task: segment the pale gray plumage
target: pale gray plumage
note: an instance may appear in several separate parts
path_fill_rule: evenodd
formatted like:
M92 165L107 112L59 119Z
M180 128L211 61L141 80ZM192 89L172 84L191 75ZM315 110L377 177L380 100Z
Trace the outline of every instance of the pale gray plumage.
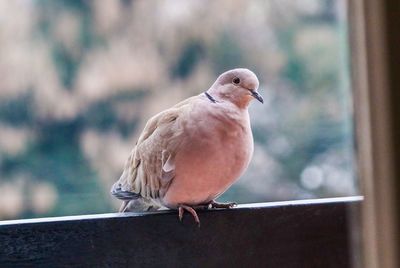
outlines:
M123 173L118 181L113 185L111 192L114 196L124 201L121 211L134 211L153 210L163 206L174 209L180 208L180 217L182 217L183 209L196 214L192 208L201 205L218 204L213 201L243 174L249 163L253 152L253 141L247 109L251 99L255 98L262 102L262 98L257 91L259 83L255 74L249 70L240 68L228 71L220 75L213 85L204 93L187 99L160 113L151 118L147 123L126 163Z

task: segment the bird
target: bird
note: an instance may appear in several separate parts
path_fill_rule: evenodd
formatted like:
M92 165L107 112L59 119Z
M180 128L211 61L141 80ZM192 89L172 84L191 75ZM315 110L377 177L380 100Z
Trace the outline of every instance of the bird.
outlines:
M254 99L264 104L263 97L258 93L259 81L256 75L251 70L244 68L237 68L221 73L208 90L180 102L174 106L159 113L148 120L133 149L127 160L121 176L111 187L111 195L123 201L118 212L126 212L153 211L163 208L178 210L178 217L181 222L185 212L190 213L199 227L201 222L195 210L213 208L231 208L235 206L235 202L221 203L214 201L242 176L251 161L254 148L254 144L248 109L250 102Z

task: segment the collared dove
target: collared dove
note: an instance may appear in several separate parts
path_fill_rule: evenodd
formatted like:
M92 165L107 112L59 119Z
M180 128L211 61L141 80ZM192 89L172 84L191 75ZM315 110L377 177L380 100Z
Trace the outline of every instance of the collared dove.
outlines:
M199 225L200 222L195 209L200 207L225 208L232 208L236 203L218 203L213 201L223 193L243 174L249 163L253 153L253 139L249 119L248 108L250 101L254 98L263 103L263 99L257 91L259 82L255 74L247 69L238 68L226 72L220 75L211 87L205 92L185 100L168 109L157 114L148 121L126 163L123 173L117 182L112 186L111 194L124 201L119 212L130 211L145 211L156 210L162 206L172 209L178 209L180 221L185 210L190 212Z

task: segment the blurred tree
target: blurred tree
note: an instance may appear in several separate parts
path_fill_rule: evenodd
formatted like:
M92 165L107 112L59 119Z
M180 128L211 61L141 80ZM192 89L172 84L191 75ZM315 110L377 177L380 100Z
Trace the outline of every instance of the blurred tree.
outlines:
M332 196L353 194L357 191L354 173L352 116L349 77L346 10L343 0L305 1L188 1L180 0L163 2L114 0L106 1L29 0L25 1L5 1L0 4L0 17L4 18L0 27L0 73L4 79L0 83L0 193L8 192L7 201L0 209L0 218L12 218L106 212L115 209L119 204L108 195L110 185L118 178L124 163L144 124L150 116L190 95L204 91L222 71L237 67L247 67L256 71L266 102L264 106L255 104L250 108L256 148L254 158L246 174L220 199L247 202ZM41 193L56 196L41 201Z

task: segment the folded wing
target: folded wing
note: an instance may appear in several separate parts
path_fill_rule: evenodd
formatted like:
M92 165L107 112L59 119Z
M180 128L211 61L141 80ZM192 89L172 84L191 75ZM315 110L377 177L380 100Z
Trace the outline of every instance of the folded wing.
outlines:
M195 97L186 100L176 105L170 109L164 111L151 118L147 123L128 159L125 166L123 173L118 181L112 186L111 193L116 197L125 201L139 198L156 199L163 195L168 188L169 184L175 178L175 155L179 149L179 145L184 134L184 127L187 116L190 111L192 103Z

